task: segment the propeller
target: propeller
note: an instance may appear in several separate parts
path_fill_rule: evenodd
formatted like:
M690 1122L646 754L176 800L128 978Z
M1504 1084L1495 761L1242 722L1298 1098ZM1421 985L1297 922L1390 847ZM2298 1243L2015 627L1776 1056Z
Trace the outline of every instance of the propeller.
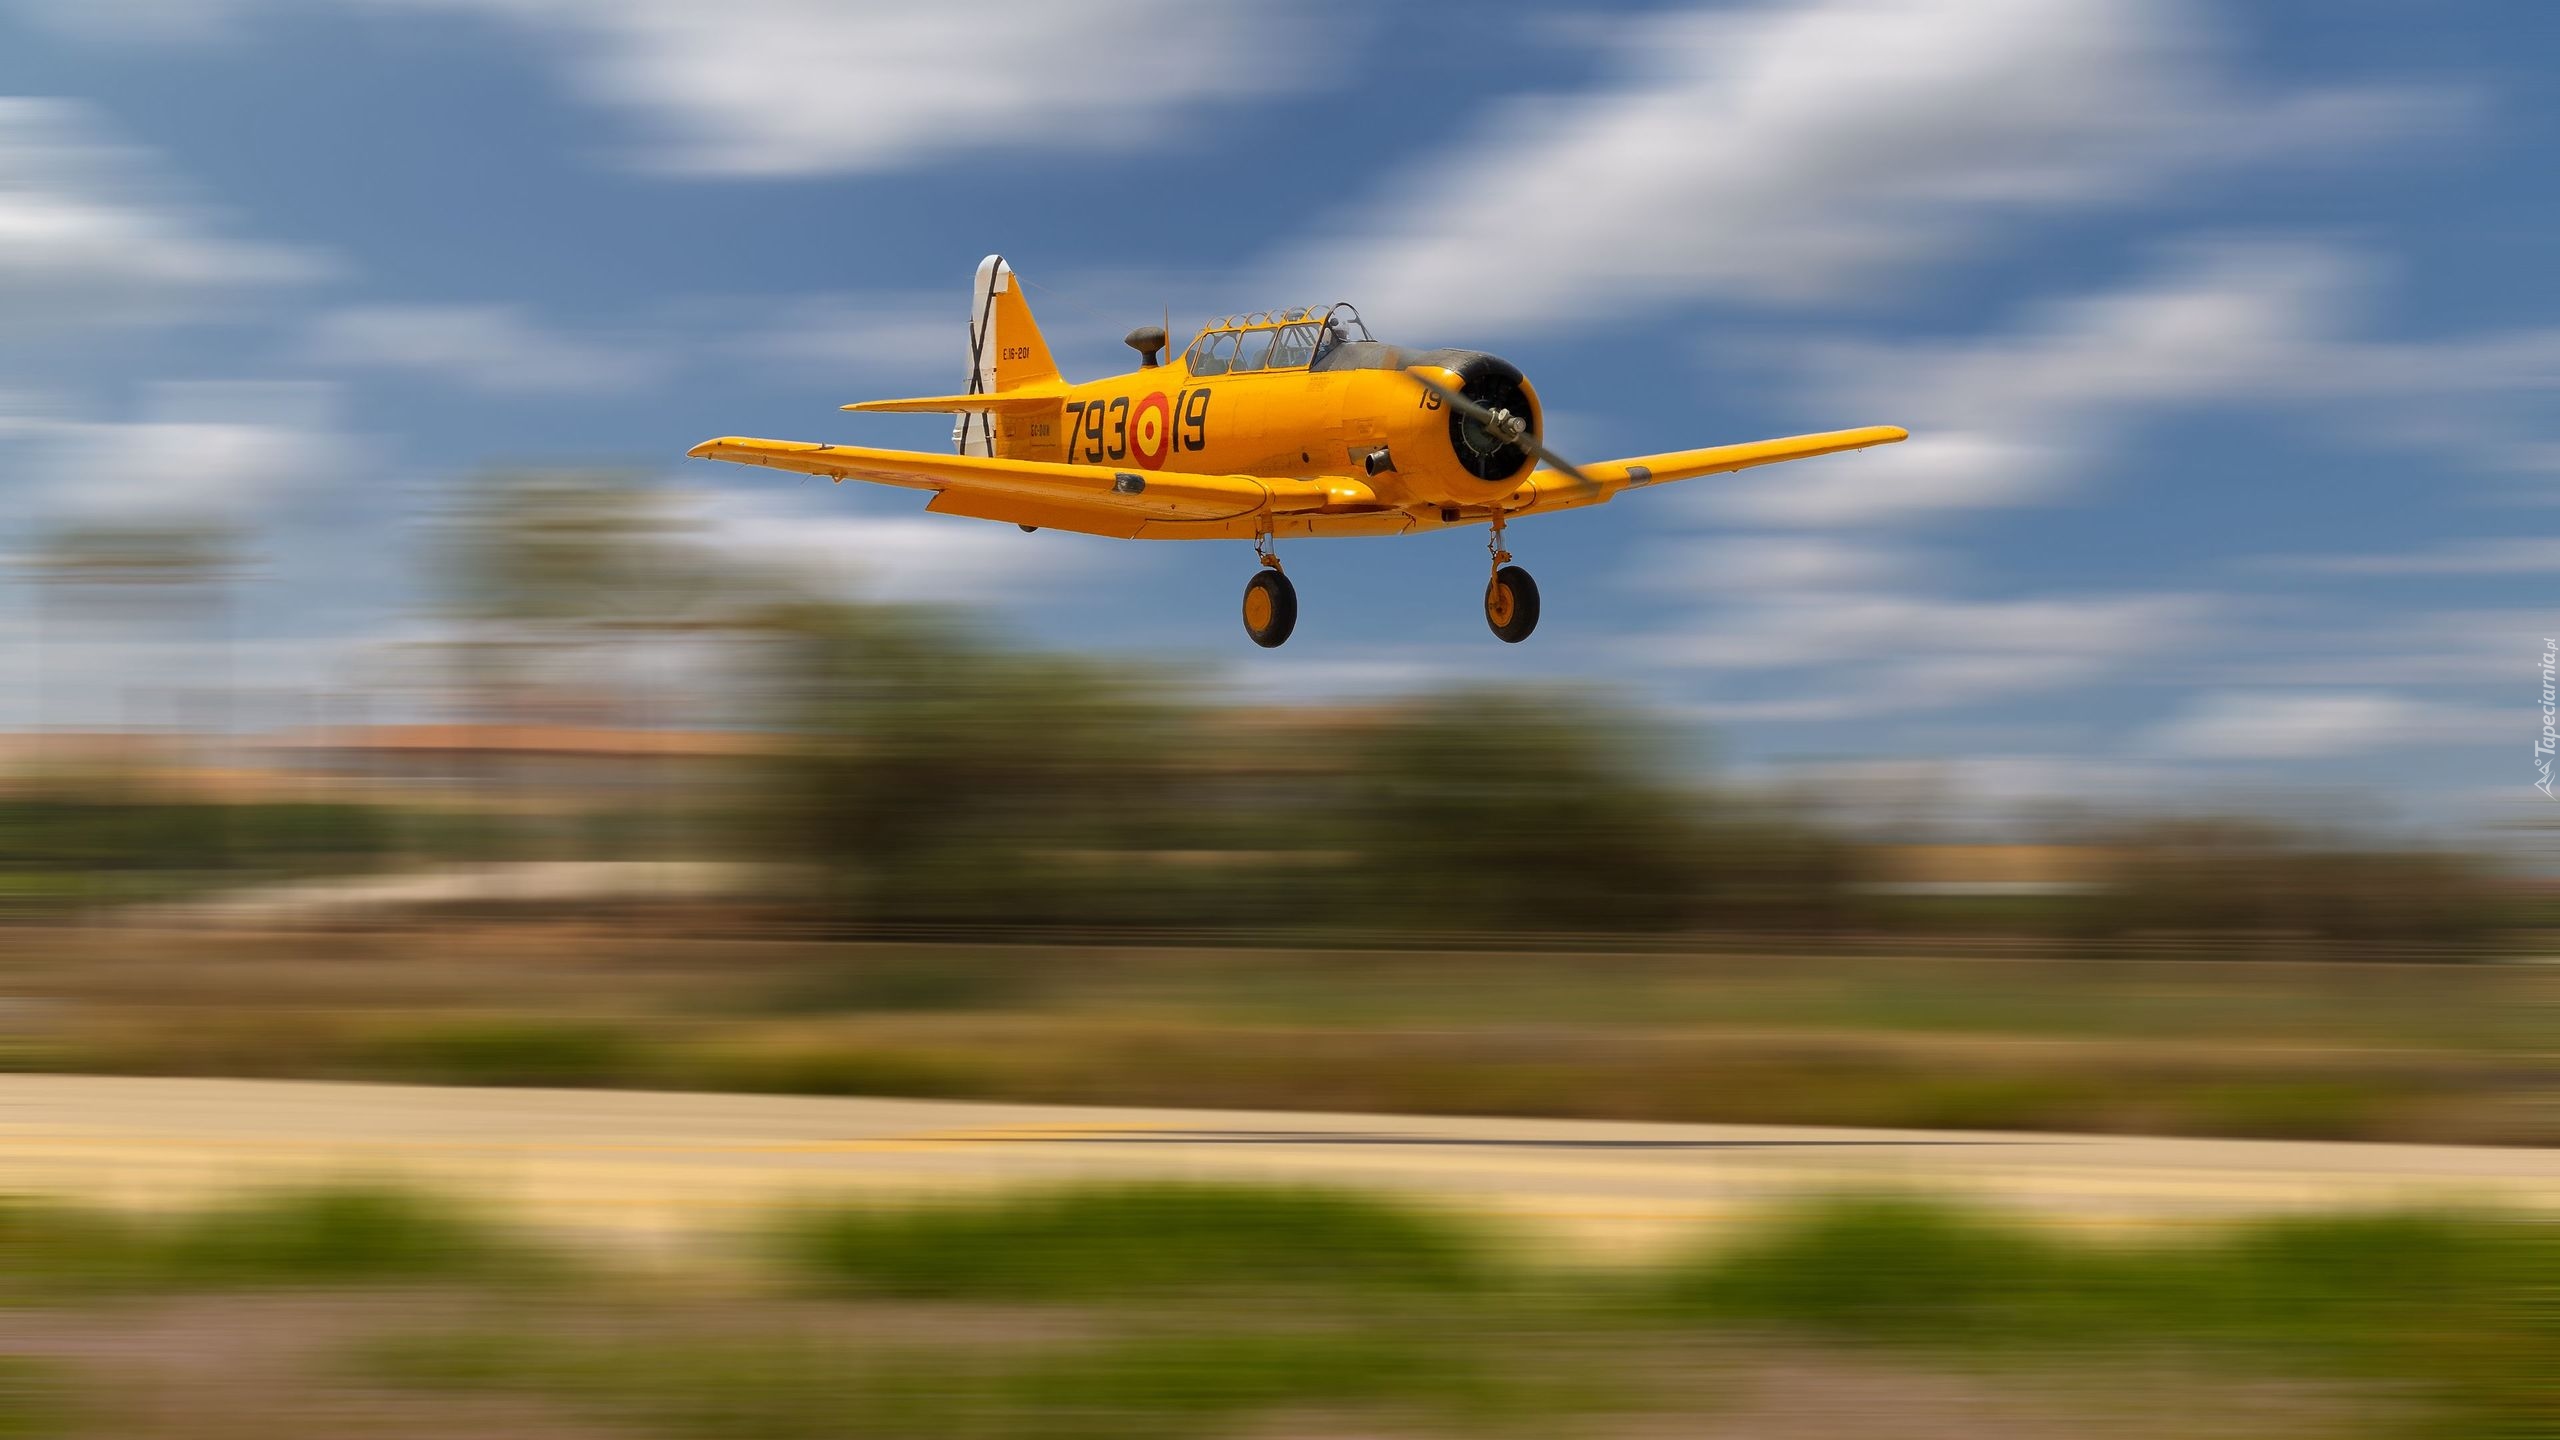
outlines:
M1474 420L1503 443L1520 445L1555 470L1582 484L1593 485L1597 483L1569 461L1547 448L1533 431L1530 417L1503 409L1491 408L1432 378L1420 368L1408 368L1403 372L1454 409Z

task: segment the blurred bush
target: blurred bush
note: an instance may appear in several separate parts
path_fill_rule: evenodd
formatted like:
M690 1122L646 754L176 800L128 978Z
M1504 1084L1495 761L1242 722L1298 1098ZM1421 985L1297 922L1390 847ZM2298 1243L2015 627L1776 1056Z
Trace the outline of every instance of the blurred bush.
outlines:
M637 1032L597 1022L516 1015L455 1019L411 1027L380 1040L369 1057L386 1077L442 1084L514 1087L607 1087L642 1083L651 1073L652 1050Z
M0 1202L0 1295L16 1301L99 1292L219 1289L414 1281L538 1272L550 1266L530 1245L439 1200L381 1187L341 1187L257 1195L216 1209L170 1217L131 1217L25 1200Z
M2117 932L2206 932L2255 940L2264 948L2308 941L2334 948L2346 946L2477 948L2510 921L2516 901L2491 866L2477 857L2446 851L2376 849L2256 820L2208 817L2159 822L2125 832L2110 847L2121 859L2088 910L2098 927Z
M159 1227L146 1254L161 1274L176 1282L212 1286L372 1283L487 1275L526 1268L536 1257L524 1242L443 1202L403 1190L359 1186L260 1196Z
M2560 1435L2560 1230L2543 1220L2425 1212L2325 1215L2264 1221L2163 1243L2100 1243L2036 1231L2016 1222L1910 1199L1847 1200L1786 1219L1765 1234L1714 1249L1667 1280L1658 1292L1673 1311L1697 1319L1774 1325L1817 1334L1910 1345L1951 1354L2120 1351L2172 1347L2227 1359L2415 1382L2455 1436Z
M176 891L250 878L357 870L381 864L394 853L399 825L393 814L373 807L320 803L235 804L160 796L130 778L75 784L53 781L31 793L0 797L0 917L12 912L40 914L82 902L151 899Z
M789 1268L825 1288L855 1293L938 1298L976 1297L1049 1300L1199 1294L1472 1290L1483 1284L1493 1267L1479 1243L1455 1223L1408 1207L1345 1192L1147 1182L900 1209L856 1208L796 1217L781 1232L779 1252Z

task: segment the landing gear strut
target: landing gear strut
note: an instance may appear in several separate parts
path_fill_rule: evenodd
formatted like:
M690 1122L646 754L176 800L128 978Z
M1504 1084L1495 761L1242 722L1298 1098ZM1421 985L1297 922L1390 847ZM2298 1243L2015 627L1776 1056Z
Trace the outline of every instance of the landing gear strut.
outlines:
M1523 569L1509 563L1513 557L1503 546L1505 527L1501 515L1495 515L1488 547L1491 557L1492 572L1483 602L1488 625L1496 636L1507 643L1518 643L1529 637L1540 620L1540 596L1533 578Z
M1263 568L1246 584L1242 605L1242 620L1250 638L1262 648L1277 648L1292 634L1299 609L1294 587L1282 571L1267 532L1256 539L1256 553Z

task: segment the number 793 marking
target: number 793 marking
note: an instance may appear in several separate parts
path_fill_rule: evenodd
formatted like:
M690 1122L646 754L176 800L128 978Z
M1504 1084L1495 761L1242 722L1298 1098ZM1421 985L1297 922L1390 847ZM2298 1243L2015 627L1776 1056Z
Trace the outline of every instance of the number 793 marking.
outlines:
M1070 401L1065 406L1065 459L1090 463L1118 461L1127 457L1130 398L1124 395L1105 401ZM1170 411L1179 421L1169 439L1169 448L1196 452L1205 448L1211 392L1204 388L1177 392Z

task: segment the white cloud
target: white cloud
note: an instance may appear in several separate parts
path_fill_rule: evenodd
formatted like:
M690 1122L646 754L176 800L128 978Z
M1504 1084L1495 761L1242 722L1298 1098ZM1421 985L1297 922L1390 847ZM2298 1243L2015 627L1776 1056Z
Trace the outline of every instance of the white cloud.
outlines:
M2560 611L2462 609L2406 613L2392 611L2335 625L2314 624L2298 617L2291 626L2256 637L2256 643L2212 667L2215 680L2232 688L2295 687L2326 689L2428 690L2477 696L2507 694L2519 675L2537 676L2542 637L2560 632Z
M718 345L725 353L780 366L842 378L889 378L959 389L968 367L966 290L956 282L948 294L819 294L779 301L725 301L703 306L699 327L724 331Z
M1731 724L1782 724L1802 722L1824 722L1852 718L1864 712L1861 700L1845 695L1806 695L1767 699L1699 701L1670 707L1667 712L1675 717L1712 725Z
M896 602L984 604L1041 591L1072 575L1100 568L1103 545L1125 546L1125 541L1076 544L1073 536L1025 536L1010 526L925 514L890 516L852 513L833 486L816 501L780 493L705 491L683 496L677 507L684 533L711 550L767 575L785 575L818 591ZM1134 564L1123 548L1113 548L1115 570Z
M1812 535L1780 534L1728 535L1711 539L1658 543L1640 567L1645 582L1652 588L1708 594L1783 591L1853 591L1873 588L1883 581L1907 578L1917 566L1913 554L1905 548Z
M2331 330L2338 307L2355 291L2356 271L2345 259L2317 247L2237 246L2192 253L2159 275L2120 291L2048 306L2013 333L1959 341L1827 347L1814 353L1812 389L1851 424L1884 420L1909 426L1913 439L1865 457L1868 463L1748 477L1714 492L1716 509L1758 523L1825 525L1888 523L1917 513L2020 504L2046 497L2086 459L2104 451L2129 416L2174 403L2196 403L2264 389Z
M1337 641L1321 652L1293 647L1245 660L1222 654L1202 673L1219 694L1247 702L1277 706L1376 703L1495 678L1515 689L1523 682L1517 664L1527 656L1491 656L1481 645L1428 645L1389 641Z
M154 44L201 44L226 37L251 0L19 0L11 9L28 20L53 31L86 40Z
M968 4L925 5L906 0L333 0L35 0L34 12L93 38L159 40L218 37L246 9L300 6L477 17L535 37L582 97L632 116L644 133L637 159L649 167L702 175L778 177L904 169L969 152L1140 148L1174 134L1173 119L1189 110L1322 83L1328 74L1309 17L1273 6L1169 0L977 0Z
M0 96L0 301L15 328L48 323L158 321L185 312L209 296L236 289L306 280L325 272L326 265L307 253L221 236L217 222L188 200L147 153L113 140L90 108L75 102Z
M2213 692L2197 697L2184 711L2151 732L2144 747L2154 753L2199 760L2287 760L2331 758L2443 741L2482 733L2485 717L2470 711L2379 691L2279 692L2244 690Z
M1170 116L1195 104L1244 99L1281 81L1321 77L1322 66L1269 65L1295 31L1268 7L1171 0L987 0L952 7L837 0L740 0L709 7L692 0L402 0L407 3L476 10L557 35L582 92L619 108L638 112L661 137L651 159L679 172L772 176L905 168L959 152L984 149L1061 151L1099 144L1131 148L1155 138Z
M0 428L0 437L13 437L28 446L39 487L29 508L65 520L84 522L168 521L245 524L298 488L352 476L353 446L333 425L334 392L324 385L211 381L158 386L149 391L138 419L111 421L25 413Z
M2145 595L1967 600L1926 598L1873 592L1782 592L1718 613L1717 624L1671 641L1667 652L1648 646L1669 662L1710 669L1740 670L1824 667L1854 660L1903 665L1912 656L1969 661L2040 660L2071 672L2174 643L2206 613L2201 596Z
M519 307L494 305L379 305L347 308L317 318L305 343L309 358L317 364L400 371L490 393L561 393L630 390L650 383L664 368L658 356L626 343L583 342L542 328Z
M2055 595L1989 600L1819 588L1802 591L1776 590L1702 612L1685 627L1655 632L1629 644L1647 663L1708 672L1715 696L1690 707L1698 717L1733 723L1781 725L1962 711L2010 697L2123 683L2128 668L2193 644L2217 609L2210 597L2178 594Z
M2301 573L2353 576L2501 576L2560 572L2560 537L2535 536L2461 540L2404 552L2355 555L2275 557L2267 563L2274 568Z
M1844 424L1883 421L1908 425L1912 440L1821 467L1787 467L1737 479L1705 493L1712 512L1757 523L1824 527L1890 524L1928 513L2024 504L2049 499L2106 457L2136 419L2166 411L2246 405L2307 407L2372 438L2496 467L2516 451L2513 426L2533 423L2530 407L2560 380L2560 329L2405 342L2372 341L2352 335L2373 291L2372 267L2337 249L2308 243L2257 242L2190 246L2150 276L2117 290L2046 305L2011 332L1955 341L1823 346L1810 354L1813 405Z
M1581 96L1516 101L1470 147L1394 179L1388 218L1288 260L1295 282L1279 288L1371 296L1401 334L1477 335L1697 299L1802 302L1842 297L1912 265L1965 247L1998 218L2137 198L2174 177L2455 125L2465 109L2455 96L2411 89L2322 90L2270 96L2246 92L2214 31L2193 6L2168 0L1804 0L1743 10L1701 6L1631 23L1621 47L1625 73Z
M1795 761L1764 767L1752 777L1762 788L1854 832L1889 840L2023 838L2047 832L2040 820L2095 811L2118 814L2231 802L2232 776L2227 769L2149 759L2131 760L2046 752L1997 752L1937 756Z

